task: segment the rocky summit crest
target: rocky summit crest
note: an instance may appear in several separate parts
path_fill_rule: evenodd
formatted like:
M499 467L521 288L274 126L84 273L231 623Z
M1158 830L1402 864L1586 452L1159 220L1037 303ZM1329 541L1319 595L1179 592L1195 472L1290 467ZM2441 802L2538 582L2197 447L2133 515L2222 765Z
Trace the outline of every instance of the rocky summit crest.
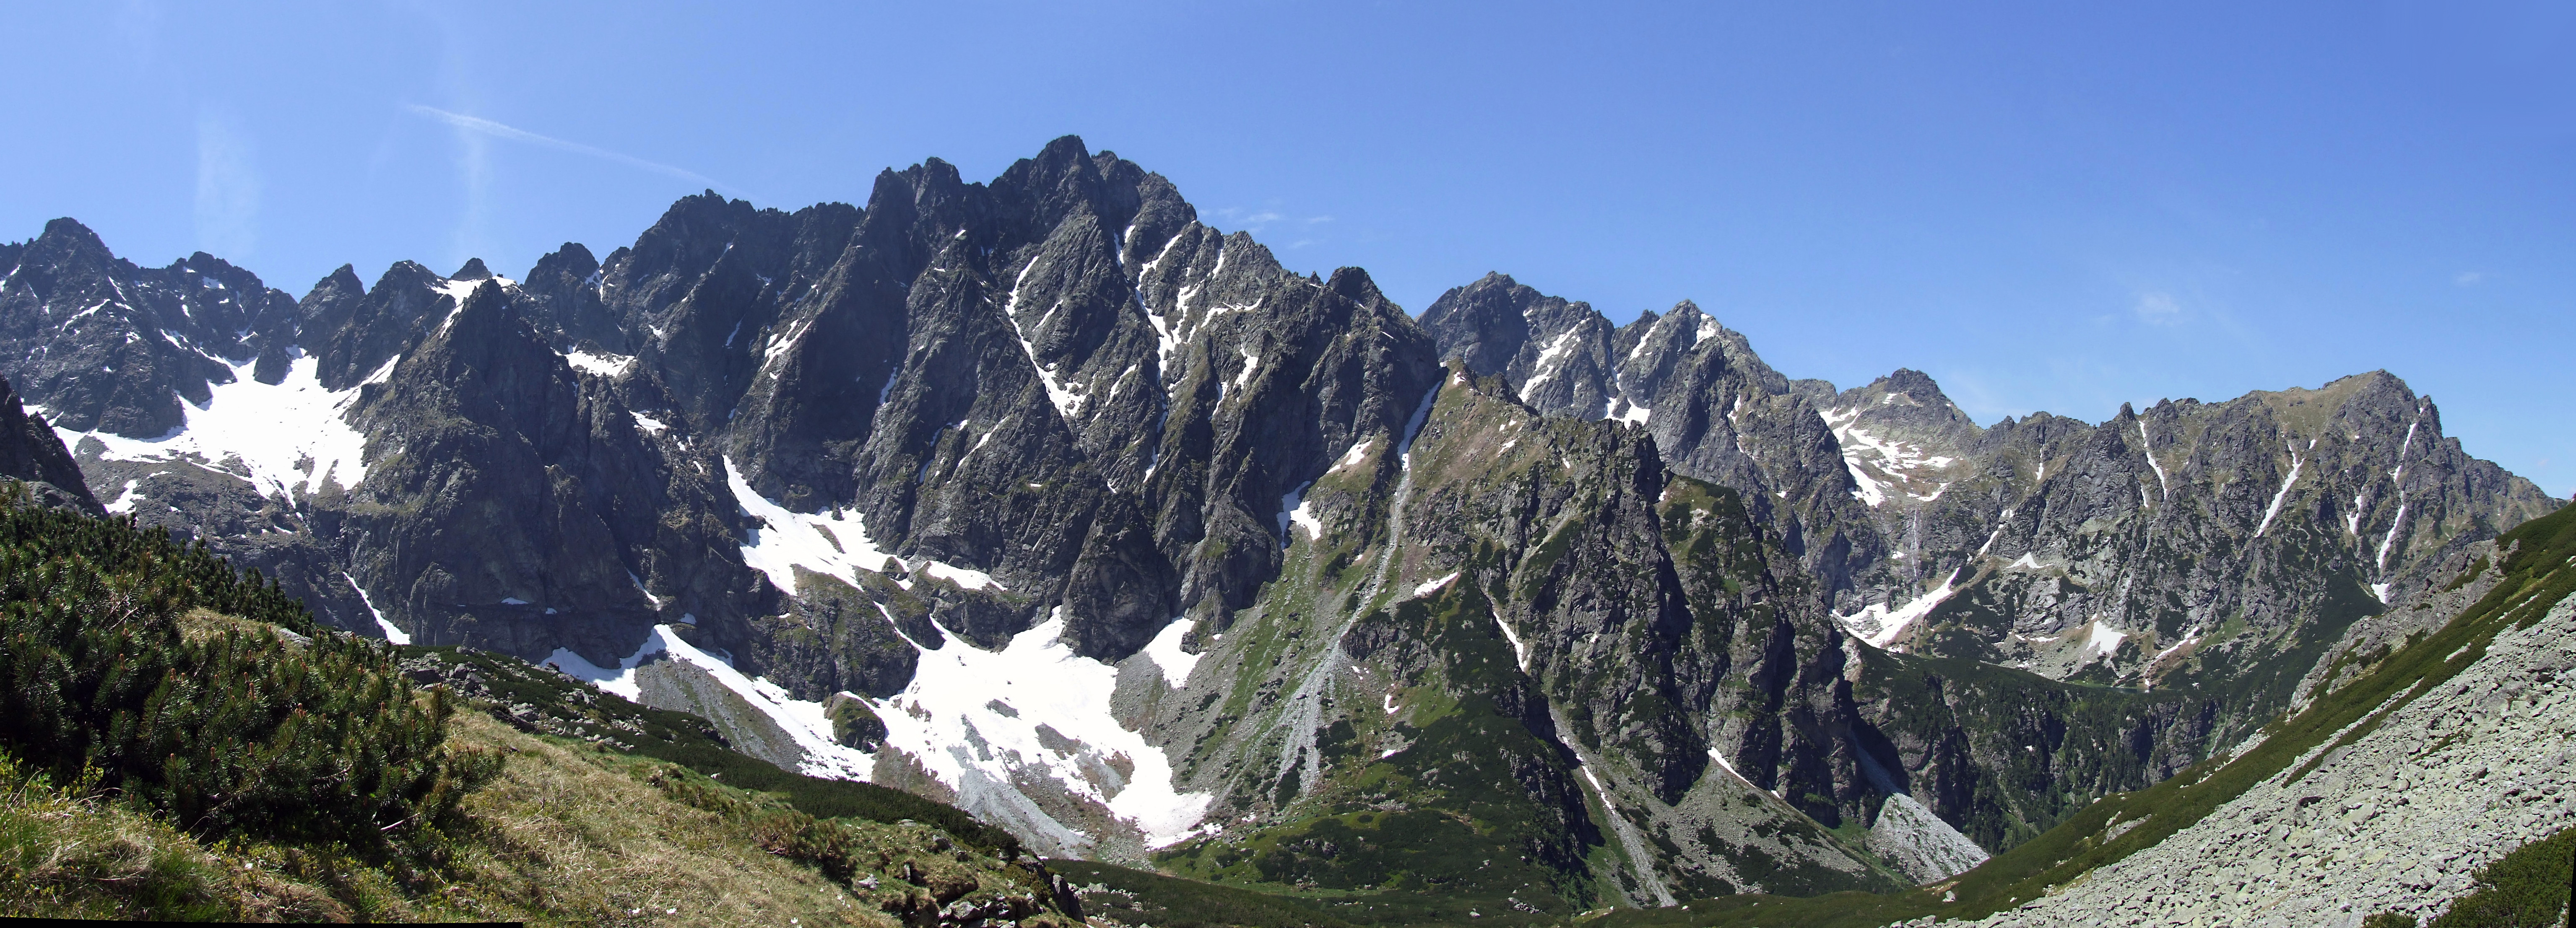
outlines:
M700 713L791 769L894 785L965 808L1047 854L1140 863L1214 880L1394 900L1439 897L1546 915L1747 892L1806 894L1923 884L2022 846L2107 794L2146 788L2243 741L2300 700L2349 633L2453 579L2457 559L2555 502L2444 436L2433 404L2384 372L2220 403L2168 401L2096 424L2043 413L1981 427L1911 368L1848 390L1771 369L1746 338L1689 302L1615 326L1594 309L1490 273L1409 316L1357 268L1298 274L1247 233L1210 227L1165 177L1067 136L979 184L938 159L877 175L867 201L779 211L709 193L684 198L606 257L569 242L510 280L474 258L449 277L400 261L367 286L345 265L295 299L203 253L155 270L126 262L69 219L0 252L0 370L66 439L27 419L11 475L194 539L278 582L335 626L398 640L506 651L659 707Z

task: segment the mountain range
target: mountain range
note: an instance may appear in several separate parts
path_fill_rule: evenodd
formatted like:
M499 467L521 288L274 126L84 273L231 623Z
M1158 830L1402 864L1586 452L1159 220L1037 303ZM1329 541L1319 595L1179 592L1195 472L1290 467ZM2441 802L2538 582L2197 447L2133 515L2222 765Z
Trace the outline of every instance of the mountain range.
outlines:
M709 194L681 199L632 243L601 256L570 242L509 280L474 259L448 276L402 261L368 284L345 265L297 298L210 254L143 268L68 218L0 254L0 466L54 500L171 530L275 581L330 625L401 643L472 646L548 665L649 706L703 715L736 747L802 773L884 783L962 807L1039 851L1332 900L1352 916L1455 908L1524 922L1757 893L1788 897L1941 884L2094 809L2244 753L2369 669L2352 656L2401 644L2463 608L2460 579L2501 567L2500 535L2563 504L2444 436L2437 406L2385 371L2217 402L2170 400L2095 424L2042 412L1981 427L1914 369L1846 389L1771 369L1746 338L1688 302L1625 324L1492 273L1409 315L1356 268L1299 275L1246 233L1213 229L1165 178L1068 136L982 184L938 160L878 175L868 201L783 212Z

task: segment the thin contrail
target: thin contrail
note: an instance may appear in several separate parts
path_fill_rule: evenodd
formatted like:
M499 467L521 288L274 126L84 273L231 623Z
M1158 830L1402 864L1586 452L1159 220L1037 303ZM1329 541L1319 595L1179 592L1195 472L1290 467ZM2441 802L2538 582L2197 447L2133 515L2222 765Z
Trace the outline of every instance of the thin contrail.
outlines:
M640 169L739 193L739 189L685 169L591 146L540 135L490 120L416 104L406 104L407 108L416 113L447 123L455 127L495 137L525 142L610 160Z

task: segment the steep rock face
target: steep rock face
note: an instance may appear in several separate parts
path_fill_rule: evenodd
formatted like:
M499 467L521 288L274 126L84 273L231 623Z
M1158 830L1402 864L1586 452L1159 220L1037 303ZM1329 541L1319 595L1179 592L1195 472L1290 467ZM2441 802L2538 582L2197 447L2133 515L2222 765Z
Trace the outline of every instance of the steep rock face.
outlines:
M2353 924L2384 911L2430 922L2474 886L2476 873L2512 851L2569 827L2571 815L2554 799L2576 761L2565 735L2576 723L2576 700L2567 699L2568 675L2576 666L2576 577L2570 577L2570 514L2562 511L2512 543L2460 564L2455 586L2402 604L2414 631L2390 641L2381 629L2358 629L2345 645L2372 643L2339 682L2367 695L2358 706L2325 707L2338 715L2331 737L2299 741L2297 751L2249 752L2208 779L2239 784L2236 792L2124 857L2088 868L2092 876L1981 920L1992 926L2089 926L2117 916L2164 924L2212 923L2266 926ZM2109 823L2086 822L2105 837L2151 825L2166 809L2130 809Z
M29 415L8 380L0 377L0 476L25 484L31 498L41 503L75 508L100 515L104 511L90 491L78 467L56 432L40 417Z
M1438 338L1442 357L1463 360L1477 373L1502 376L1541 411L1587 419L1613 418L1646 426L1675 471L1738 489L1761 520L1777 522L1789 548L1843 608L1855 609L1888 580L1874 569L1885 554L1883 541L1841 459L1841 449L1820 413L1815 391L1802 392L1760 359L1742 335L1724 328L1687 300L1661 316L1650 311L1616 330L1588 305L1545 296L1502 275L1490 274L1473 284L1446 292L1423 316L1423 326Z
M1177 690L1150 694L1155 736L1190 746L1181 774L1218 797L1217 821L1251 821L1165 855L1165 864L1217 877L1361 888L1381 885L1398 860L1448 855L1494 860L1450 892L1505 894L1550 911L1618 900L1646 904L1755 886L1791 892L1893 884L1890 876L1767 790L1833 774L1804 716L1818 679L1838 680L1843 651L1799 638L1839 633L1772 570L1783 565L1727 491L1669 477L1641 430L1547 418L1516 402L1504 380L1457 374L1422 404L1409 428L1365 437L1286 505L1286 570L1255 605L1212 634L1193 629L1209 648ZM1743 761L1729 769L1712 747Z
M531 656L565 646L598 663L614 663L664 610L670 619L732 626L714 633L719 640L740 641L750 579L727 544L711 547L687 525L719 511L712 475L676 475L624 406L603 389L585 390L581 376L518 318L511 293L487 277L423 339L407 346L382 383L363 385L349 423L370 438L370 475L349 498L337 523L357 580L370 590L375 608L394 610L422 640L469 642ZM709 578L693 562L711 556L734 568ZM652 580L668 593L661 598L648 591Z
M1906 369L1845 392L1824 381L1789 381L1763 364L1744 340L1688 306L1642 317L1605 340L1589 309L1492 276L1448 293L1424 319L1446 356L1540 393L1539 406L1557 414L1644 422L1674 470L1737 489L1825 591L1845 630L1874 646L1959 660L1952 664L1864 661L1863 696L1847 717L1809 727L1847 731L1891 779L1872 789L1846 767L1809 781L1834 787L1801 809L1821 822L1872 814L1878 797L1903 792L1989 848L2025 841L2080 806L2055 797L2143 787L2235 740L2285 706L2348 624L2423 586L2442 559L2548 509L2555 501L2441 438L2437 410L2384 372L2344 379L2319 390L2256 394L2223 405L2171 401L2097 426L2044 413L1979 429L1926 375ZM2056 688L1990 670L2001 665L2053 677L2195 692L2193 700ZM1607 397L1600 408L1566 405L1558 376L1581 380ZM1624 366L1606 378L1584 360L1605 350Z
M1740 336L1707 322L1666 370L1602 377L1572 359L1593 348L1533 352L1538 343L1595 344L1590 310L1492 276L1446 294L1425 321L1450 357L1545 391L1550 370L1593 381L1636 407L1674 469L1744 491L1830 591L1847 627L1873 644L2029 668L2045 675L2155 684L2177 668L2190 668L2194 685L2223 684L2239 694L2221 731L2239 735L2290 697L2290 684L2351 621L2422 585L2425 570L2449 553L2548 510L2552 501L2530 484L2464 454L2439 432L2439 412L2384 371L2341 380L2320 389L2255 394L2224 404L2168 401L2142 415L2130 410L2099 426L2043 414L1981 430L1924 374L1907 369L1845 392L1821 381L1788 381L1762 364ZM1704 316L1687 307L1661 317L1649 314L1618 331L1639 358Z
M2489 463L2469 458L2440 431L2438 410L2391 375L2375 373L2341 379L2321 389L2258 393L2222 404L2168 401L2040 447L2028 492L1998 512L1977 552L1959 559L1975 509L2007 496L1969 480L1955 510L1933 503L1912 518L1955 525L1941 545L1926 543L1916 560L1954 591L1907 628L1883 627L1877 634L1910 649L2030 667L2051 676L2159 686L2185 685L2230 695L2219 739L2238 738L2288 703L2297 682L2350 624L2424 588L2436 567L2452 554L2552 508L2553 499Z

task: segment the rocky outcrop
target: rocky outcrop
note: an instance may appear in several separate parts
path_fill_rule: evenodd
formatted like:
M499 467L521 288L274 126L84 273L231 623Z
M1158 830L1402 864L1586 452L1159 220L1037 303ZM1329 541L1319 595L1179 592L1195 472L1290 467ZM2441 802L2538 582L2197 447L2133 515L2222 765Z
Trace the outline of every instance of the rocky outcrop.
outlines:
M32 500L45 505L63 506L101 515L104 510L89 490L78 467L56 433L41 417L29 415L7 379L0 377L0 476L23 484Z

